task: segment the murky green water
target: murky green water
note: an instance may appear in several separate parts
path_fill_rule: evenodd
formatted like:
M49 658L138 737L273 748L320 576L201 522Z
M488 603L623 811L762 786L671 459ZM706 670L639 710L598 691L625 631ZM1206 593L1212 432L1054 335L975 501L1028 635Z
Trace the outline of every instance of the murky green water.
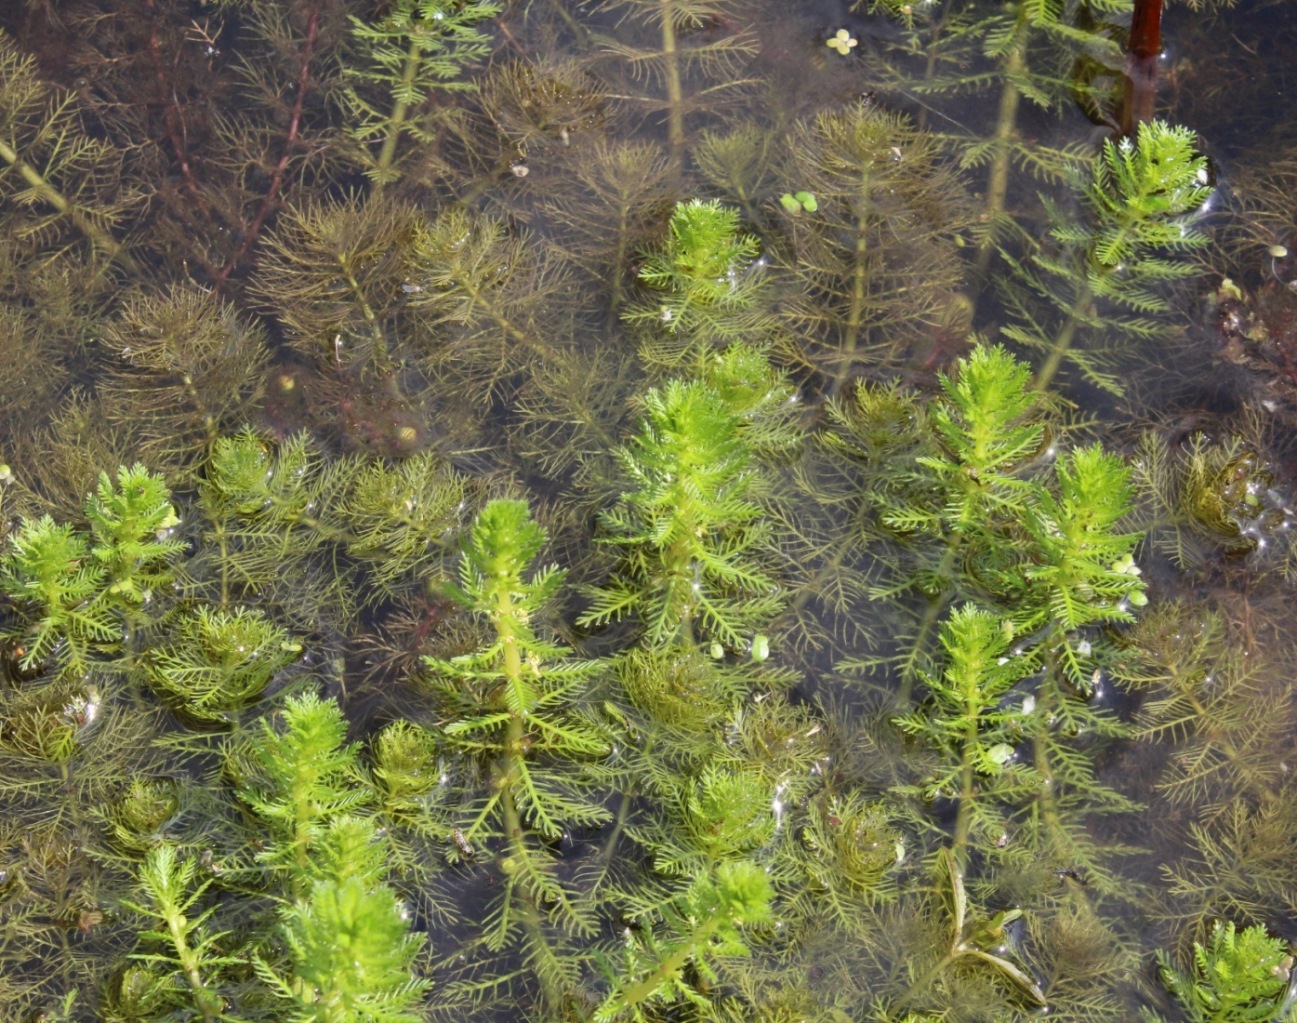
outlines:
M0 1018L13 1019L952 1021L1285 1019L1297 886L1292 647L1294 417L1297 413L1297 160L1287 108L1294 18L1283 3L1165 11L1157 115L1187 133L1106 150L1123 89L1123 4L859 4L757 0L531 0L504 7L459 2L16 0L0 14L0 340L7 380L0 422L5 549L0 565ZM1193 996L1195 941L1236 973Z

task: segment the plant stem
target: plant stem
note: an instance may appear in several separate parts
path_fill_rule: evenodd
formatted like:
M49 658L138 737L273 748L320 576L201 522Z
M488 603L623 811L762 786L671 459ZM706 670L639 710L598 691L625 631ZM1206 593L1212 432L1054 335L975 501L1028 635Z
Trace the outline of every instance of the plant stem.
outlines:
M298 144L305 102L311 79L310 66L319 26L321 8L328 0L320 0L311 9L299 61L297 88L281 155L272 173L270 184L252 221L243 232L237 249L227 262L215 275L214 293L219 294L232 272L246 258L277 205L289 164Z
M194 1001L204 1020L213 1023L220 1017L220 998L205 985L200 972L201 960L197 953L189 947L186 936L187 919L181 907L168 897L170 893L158 892L159 903L167 929L179 963L194 996Z
M396 94L397 98L387 119L388 131L380 151L372 177L375 194L379 192L391 177L390 171L393 163L402 127L406 122L409 104L405 97L412 91L421 61L418 40L411 42L405 61L401 85Z
M965 692L965 714L967 719L961 757L960 792L952 846L955 868L962 871L967 865L969 840L971 828L973 802L976 792L976 777L974 757L979 741L978 716L983 708L983 701L973 685L968 685Z
M1002 70L1003 85L1000 97L993 147L994 154L989 174L983 215L986 219L988 234L977 255L976 268L978 275L986 274L995 246L994 241L997 223L1004 214L1017 114L1021 95L1014 81L1026 73L1027 19L1026 2L1019 4L1019 12L1014 30L1015 40L1005 59Z
M1042 392L1047 390L1058 371L1071 346L1082 319L1082 312L1091 299L1092 293L1087 279L1069 309L1067 320L1056 336L1046 361L1037 373L1034 383L1035 390Z
M631 1008L648 998L659 988L662 983L679 972L700 947L704 946L721 923L721 918L714 914L711 918L699 924L685 941L681 942L675 951L664 959L647 977L625 990L617 999L621 1009Z
M36 193L70 221L93 245L106 253L110 261L117 261L128 271L134 273L140 270L128 253L108 234L102 230L83 214L81 210L43 177L38 170L20 156L18 152L0 139L0 158L15 168Z
M379 318L370 304L360 284L356 278L346 254L340 254L336 259L339 269L364 317L374 346L375 359L386 371L388 367L389 351Z
M664 78L669 106L668 117L668 139L676 176L683 175L685 137L683 95L679 64L679 57L674 18L676 0L661 0L661 34L664 63Z
M872 208L872 203L864 202L859 205L862 212L856 223L856 233L851 280L851 300L846 323L839 347L840 351L838 371L834 373L829 395L836 396L841 385L848 377L851 363L858 349L868 294L870 270L867 264L869 244L865 221L865 211ZM867 196L871 177L867 167L862 167L858 196Z
M526 842L526 831L514 797L514 787L525 771L523 760L526 756L527 738L523 713L511 711L508 719L503 757L505 766L500 786L500 803L505 833L512 854L517 860L519 873L528 869L520 865L531 861L533 855ZM493 616L503 655L503 672L507 689L520 694L526 686L523 677L523 660L516 627L520 611L514 607L512 591L506 586L499 586L494 589L495 605ZM556 960L545 934L535 892L530 884L519 884L523 925L531 941L533 954ZM551 970L535 970L541 982L545 1002L552 1007L561 1005L564 997L552 980Z
M908 653L901 662L901 685L897 695L898 702L903 708L908 706L918 672L919 661L939 620L941 614L947 605L946 593L943 589L930 597ZM948 542L934 574L938 580L944 582L952 571L963 539L962 530L956 530Z

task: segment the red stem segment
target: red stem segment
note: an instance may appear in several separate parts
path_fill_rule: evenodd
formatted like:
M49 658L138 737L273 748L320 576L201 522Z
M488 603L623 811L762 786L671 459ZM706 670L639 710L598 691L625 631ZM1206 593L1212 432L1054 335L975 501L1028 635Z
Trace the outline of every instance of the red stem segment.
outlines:
M1161 49L1160 32L1163 0L1135 0L1128 42L1126 66L1126 85L1121 124L1122 135L1133 135L1138 124L1151 120L1155 112L1157 65Z
M316 4L311 12L301 52L296 95L281 156L272 173L270 184L252 221L244 230L238 247L227 263L215 275L215 290L219 291L233 270L241 263L255 243L262 229L276 206L288 166L297 147L305 101L310 81L310 63L318 32L321 4Z

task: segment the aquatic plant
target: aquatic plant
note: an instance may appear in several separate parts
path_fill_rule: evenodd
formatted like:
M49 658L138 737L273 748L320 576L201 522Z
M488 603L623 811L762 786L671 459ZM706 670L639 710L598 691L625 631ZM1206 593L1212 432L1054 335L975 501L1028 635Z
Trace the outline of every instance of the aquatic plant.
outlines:
M636 915L662 917L661 934L646 929L639 937L629 936L622 953L621 979L592 1017L599 1022L620 1019L645 1020L648 1004L681 998L705 1008L707 1001L683 975L688 966L706 983L715 983L718 978L712 959L748 955L741 929L770 922L772 887L762 868L744 860L724 862L713 874L699 874L686 892L668 903L646 903Z
M567 271L563 262L533 245L526 233L513 231L498 215L448 208L433 219L416 223L409 269L408 304L418 315L424 329L442 335L441 343L421 347L414 355L434 377L442 366L469 383L472 396L487 404L527 363L556 361L563 348L552 339L562 336L567 312Z
M794 444L797 434L788 417L790 390L755 352L737 349L711 366L712 379L674 380L644 395L646 415L635 441L617 453L629 485L621 506L603 514L604 542L622 550L623 563L612 581L591 591L591 605L578 619L584 625L599 625L633 615L641 621L649 647L678 646L688 648L714 640L731 649L742 650L751 642L755 627L773 614L781 604L774 584L761 564L771 535L761 507L756 445Z
M141 1023L167 1019L801 1021L1024 1020L1041 1011L1081 1023L1129 1019L1150 943L1186 950L1222 918L1250 928L1292 915L1294 792L1283 771L1291 691L1282 576L1292 571L1283 431L1283 351L1265 387L1221 374L1153 371L1148 353L1119 363L1140 403L1086 416L1053 393L1064 367L1115 374L1107 342L1170 323L1163 303L1193 254L1200 147L1181 128L1085 157L1068 124L1031 117L1021 96L1061 111L1069 89L1098 97L1118 37L1110 4L885 4L899 26L862 18L820 27L789 5L658 0L513 3L486 39L488 3L214 2L199 13L144 0L68 1L1 16L38 60L13 65L12 80L49 107L0 98L4 195L0 290L0 355L8 354L0 564L0 1016ZM1288 258L1255 250L1239 295L1286 291ZM973 334L1004 321L1043 356L1041 373ZM994 251L1007 260L1000 306L963 290ZM1220 289L1225 345L1263 344L1247 324ZM1127 417L1180 422L1185 425L1132 450ZM1172 600L1209 593L1225 625L1209 627ZM1038 171L1044 200L1015 197L1010 183ZM1240 234L1278 246L1271 211ZM79 207L100 210L107 242L82 227ZM59 165L93 138L99 163ZM862 101L860 75L887 79Z
M1159 955L1161 977L1192 1023L1239 1023L1288 1019L1292 1015L1288 996L1293 958L1286 942L1269 935L1259 925L1238 930L1234 923L1217 921L1206 944L1194 942L1192 973L1182 970L1164 953ZM1161 1020L1162 1016L1145 1009L1141 1018L1152 1021Z
M164 639L158 639L141 655L137 668L147 684L187 719L212 725L232 721L238 712L261 696L275 676L302 652L302 645L258 611L237 606L229 611L202 606L184 612L168 627Z
M1089 330L1102 331L1135 340L1155 338L1163 328L1150 315L1168 309L1165 284L1195 275L1196 267L1177 257L1206 245L1208 239L1193 225L1193 218L1210 194L1205 158L1197 152L1193 131L1156 120L1140 124L1135 138L1105 143L1103 152L1092 161L1089 179L1079 187L1086 220L1079 225L1054 209L1051 236L1060 248L1057 254L1042 252L1012 264L1024 283L1054 306L1055 314L1047 319L1032 311L1022 298L1007 298L1019 322L1005 328L1006 336L1028 347L1045 351L1045 360L1037 372L1037 387L1045 389L1065 362L1073 364L1089 382L1110 390L1121 391L1109 365L1110 349L1078 346L1075 342Z
M776 165L780 181L815 195L815 210L783 215L789 235L789 252L776 251L771 262L784 264L798 286L781 302L780 319L786 333L803 340L779 354L795 365L803 363L834 378L835 388L869 366L923 365L931 369L963 351L970 341L969 310L959 291L965 272L957 247L971 223L972 214L963 184L940 158L940 146L908 118L865 100L847 106L823 110L796 123L788 148Z
M1017 0L990 11L974 3L942 5L869 3L903 24L905 29L889 47L896 57L896 65L885 65L880 85L925 98L942 94L999 92L997 97L981 107L994 116L978 130L969 131L958 124L948 135L965 168L987 168L978 230L977 270L984 274L997 248L1023 229L1019 211L1008 207L1009 190L1017 172L1026 172L1036 179L1063 180L1076 150L1024 138L1022 101L1054 113L1080 99L1097 122L1114 117L1105 87L1115 85L1123 56L1115 16L1129 5L1123 0L1104 0L1068 5ZM907 73L904 65L913 65L914 74Z
M175 285L160 293L144 288L120 297L113 320L105 328L102 344L108 359L100 389L105 416L125 430L153 471L169 471L191 467L217 436L242 427L260 399L269 346L262 325L239 315L231 304L218 302L193 285Z
M966 605L955 610L942 624L940 640L947 662L941 674L922 676L930 703L897 720L897 725L908 734L919 736L945 753L943 767L925 782L927 798L943 797L954 800L958 807L951 847L955 870L963 870L971 847L993 844L995 836L1003 832L1004 817L986 804L998 787L994 783L1012 761L1023 730L1021 709L1002 707L1007 692L1037 669L1031 656L1010 654L1013 626L974 606ZM1032 781L1020 777L1012 780L1021 793Z
M499 5L483 0L399 0L385 11L381 20L372 23L351 15L351 32L362 57L349 69L351 81L345 93L350 136L361 144L362 166L377 189L400 178L397 149L403 135L415 141L428 141L418 124L419 108L435 90L465 90L475 87L462 77L466 67L484 58L489 51L489 38L476 26L500 13ZM387 103L380 108L378 95Z
M279 319L297 346L320 365L340 368L363 367L372 362L379 373L388 372L397 354L388 335L398 328L392 317L402 285L407 279L414 221L413 210L384 196L340 202L310 202L285 209L266 237L252 284L253 290L280 311Z
M410 933L408 915L396 892L382 882L385 873L381 840L371 819L334 817L323 847L323 861L318 869L321 877L313 882L308 893L282 911L281 933L292 958L292 979L274 978L280 993L297 1003L297 1018L328 1023L363 1023L380 1020L396 1023L415 1023L422 1018L416 1006L430 982L412 975L413 963L427 936Z
M106 473L101 475L96 494L89 499L86 510L91 529L89 536L68 524L56 524L51 516L25 521L0 559L0 583L19 609L19 623L10 626L10 636L20 649L19 664L25 670L44 670L51 659L68 678L86 676L94 662L115 651L128 626L137 626L153 590L171 582L174 561L184 545L167 534L179 521L167 485L141 465L119 470L116 488Z
M645 360L673 366L685 361L700 362L713 347L721 347L741 338L749 345L759 344L763 316L757 306L764 283L756 264L760 246L755 236L740 231L738 211L714 201L694 200L677 204L671 218L668 237L660 249L645 252L637 277L653 294L650 300L633 303L622 316L627 322L642 325L646 336L640 351Z
M1143 511L1152 543L1183 572L1203 573L1221 569L1231 560L1246 559L1258 570L1272 567L1289 574L1291 562L1289 531L1292 517L1287 496L1274 471L1281 444L1268 417L1250 409L1219 423L1213 432L1196 431L1175 444L1151 431L1142 435L1135 469L1146 507Z
M912 987L911 991L923 994L928 983L962 961L975 965L986 964L1038 1006L1047 1007L1047 997L1027 972L1006 957L1003 949L1007 928L1022 916L1021 910L1015 909L1001 911L985 919L970 916L970 908L963 873L956 853L944 848L939 856L939 865L948 877L950 888L951 939L948 951Z
M1206 823L1247 797L1267 803L1283 778L1273 758L1289 721L1287 686L1275 686L1268 678L1275 669L1228 624L1219 610L1176 602L1160 606L1131 632L1129 650L1114 674L1120 684L1144 695L1136 726L1150 740L1174 739L1178 751L1157 784L1170 802L1193 805Z
M219 989L218 972L240 961L222 950L222 941L228 933L211 930L207 925L218 907L203 897L214 880L209 876L198 880L199 865L195 857L182 858L176 846L164 842L148 852L138 874L141 896L140 900L123 900L123 907L158 922L159 928L140 931L140 939L161 947L162 951L138 952L132 957L151 966L147 971L133 975L131 1002L146 1001L153 1012L176 1000L174 988L159 979L168 968L181 976L189 989L187 998L204 1020L215 1021L223 1015L226 1001Z
M826 909L838 927L848 931L859 921L861 904L881 903L893 897L896 871L905 858L906 848L904 833L894 824L887 804L881 801L868 801L859 791L844 795L818 794L803 826L800 842L806 854L800 858L808 880L807 888L798 897L811 903L801 915L816 914Z
M18 207L40 212L18 227L10 217L11 228L24 243L49 250L68 244L67 226L93 248L96 261L129 259L113 232L135 199L120 179L121 160L111 143L95 139L86 132L73 94L42 82L35 57L22 51L5 32L0 39L0 159L10 172L4 175L8 196ZM93 263L87 268L93 273L103 272L104 266L94 269Z
M539 637L532 623L555 597L565 574L553 566L537 570L529 579L524 576L546 541L545 531L531 518L526 502L497 499L481 510L466 542L456 599L490 623L492 633L484 649L452 659L426 658L430 685L445 718L437 731L446 747L479 761L495 780L488 790L466 804L453 824L456 859L472 859L488 849L498 852L502 886L483 922L482 942L494 952L522 937L526 956L533 965L551 1003L560 1000L576 983L575 966L552 949L546 934L550 920L568 934L589 936L594 926L587 909L557 876L547 843L561 839L570 829L594 827L608 819L608 811L591 795L593 777L581 775L579 764L606 755L611 745L606 733L581 706L582 693L600 663L567 658L568 649Z
M668 159L660 146L649 140L615 142L601 138L592 148L590 160L581 160L571 169L570 177L583 188L575 194L551 193L542 201L542 212L563 229L562 242L574 261L600 284L600 293L612 319L620 315L634 279L632 259L637 251L647 248L660 230L663 210L669 204L671 171Z
M337 705L308 692L285 700L282 732L263 720L258 730L225 746L226 769L242 802L270 829L256 859L262 866L243 865L237 884L213 861L210 849L200 856L165 839L148 847L135 871L139 897L121 899L121 907L157 924L140 932L138 949L109 1002L125 1018L142 1011L145 1018L161 1018L165 1012L193 1011L204 1019L222 1019L232 1010L275 1013L293 1005L297 1018L344 1022L378 1019L414 1020L409 1010L427 986L410 971L424 937L411 935L397 896L386 884L386 845L373 820L348 814L370 796L356 759L357 747L342 745L342 717ZM265 893L281 904L276 925L268 928L263 903Z
M226 746L226 771L237 780L238 796L270 830L257 859L285 873L294 889L302 892L312 877L317 851L332 818L368 803L370 794L363 782L356 744L344 744L345 722L337 705L309 692L288 699L284 705L282 731L263 718L253 736Z
M622 90L641 111L664 116L671 159L676 175L683 173L690 115L714 111L724 102L735 99L755 83L743 73L745 64L756 54L756 34L742 26L735 26L726 33L713 38L707 27L717 24L728 25L732 20L732 6L725 0L597 0L595 11L616 13L619 23L633 30L642 26L640 40L627 31L615 36L601 33L594 37L598 50L596 66L612 77L626 79Z
M154 590L169 583L173 576L171 564L183 549L183 543L174 537L173 529L180 524L167 483L138 463L133 466L119 468L115 485L106 473L101 473L95 494L87 501L86 514L92 539L91 556L105 568L108 593L128 604L141 605L151 599Z

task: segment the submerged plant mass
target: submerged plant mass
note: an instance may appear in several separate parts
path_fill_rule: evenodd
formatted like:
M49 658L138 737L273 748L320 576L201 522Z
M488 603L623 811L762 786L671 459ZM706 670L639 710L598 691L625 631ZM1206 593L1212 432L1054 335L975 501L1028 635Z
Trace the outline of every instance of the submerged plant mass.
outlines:
M0 442L0 1023L416 1023L919 1023L1275 1021L1294 1017L1297 795L1292 779L1294 496L1290 137L1247 114L1252 146L1177 87L1206 68L1241 90L1248 52L1222 58L1220 42L1268 26L1266 2L1171 7L1187 57L1167 73L1157 118L1115 134L1129 2L857 2L833 17L772 0L213 0L26 0L0 10L0 346L10 376Z

